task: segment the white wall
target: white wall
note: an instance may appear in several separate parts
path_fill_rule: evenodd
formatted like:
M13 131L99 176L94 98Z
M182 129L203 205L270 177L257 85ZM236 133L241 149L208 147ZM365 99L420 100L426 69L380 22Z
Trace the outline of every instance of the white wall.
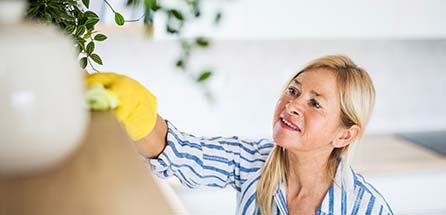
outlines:
M315 0L311 1L295 0L282 0L278 1L260 0L208 1L203 1L207 12L205 15L213 15L212 11L220 8L224 8L224 18L219 28L208 27L208 22L203 22L188 29L186 35L204 34L216 38L244 38L248 39L263 38L322 38L357 37L380 38L384 37L403 38L423 38L442 37L446 36L446 28L444 28L446 1L438 0L417 1L397 0L387 1L383 0L373 1L361 1L351 0L331 1ZM166 37L162 30L156 35L162 38Z
M202 0L204 20L194 24L185 30L185 36L206 35L221 39L254 39L315 38L363 37L372 38L437 38L446 36L446 30L444 26L446 1L442 0L428 0L418 1L396 0L389 1L383 0L366 1L346 0L332 1L314 0L310 1L298 0L281 0L277 1L263 0ZM129 10L125 5L123 0L109 0L117 11L122 12L127 19L134 19L141 15L142 11ZM165 19L163 16L157 16L155 20L157 30L154 34L156 38L161 39L170 38L164 31L163 23ZM210 24L215 11L223 9L223 18L219 27L215 28ZM101 14L107 19L107 23L113 23L113 15L107 7ZM93 9L100 12L102 1L91 1ZM169 0L161 3L172 5L182 1Z
M108 45L97 45L98 52L102 55L106 66L101 68L127 74L139 80L156 94L159 100L159 113L171 120L180 128L199 135L238 135L252 137L264 136L269 137L271 133L271 118L278 94L284 83L293 72L310 60L325 54L340 53L349 55L361 66L365 67L370 73L375 83L377 93L376 108L368 132L377 133L446 129L446 72L446 40L263 40L251 41L239 40L235 41L227 40L216 40L212 49L195 55L192 66L197 69L211 67L217 72L210 85L217 99L216 104L210 104L195 83L174 68L174 63L178 53L178 45L173 41L154 41L145 40L142 35L129 33L115 33L109 35Z

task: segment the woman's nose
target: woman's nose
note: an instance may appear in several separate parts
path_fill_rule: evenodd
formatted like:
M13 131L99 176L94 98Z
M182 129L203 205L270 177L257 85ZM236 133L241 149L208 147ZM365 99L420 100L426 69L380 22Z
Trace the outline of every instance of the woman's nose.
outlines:
M303 112L303 109L300 100L302 99L297 98L296 99L290 100L286 105L286 107L288 114L297 116L301 116Z

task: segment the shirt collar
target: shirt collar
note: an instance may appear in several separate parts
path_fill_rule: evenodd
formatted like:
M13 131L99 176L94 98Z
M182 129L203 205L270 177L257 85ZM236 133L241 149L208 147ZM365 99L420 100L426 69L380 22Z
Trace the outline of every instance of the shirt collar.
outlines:
M355 178L354 172L347 162L346 162L342 159L337 168L336 174L335 177L334 184L338 189L342 189L347 192L355 191L354 190L354 176Z
M273 198L274 198L275 203L279 209L280 213L283 214L288 214L287 206L286 201L285 195L286 191L286 187L285 183L281 182L278 188L275 193Z
M337 193L340 193L344 192L349 193L354 192L354 178L355 176L353 171L349 165L343 160L342 159L337 168L337 169L335 177L334 182L329 189L323 200L321 205L319 209L321 213L319 214L329 214L332 209L331 207L334 207L333 202L335 197L333 196Z

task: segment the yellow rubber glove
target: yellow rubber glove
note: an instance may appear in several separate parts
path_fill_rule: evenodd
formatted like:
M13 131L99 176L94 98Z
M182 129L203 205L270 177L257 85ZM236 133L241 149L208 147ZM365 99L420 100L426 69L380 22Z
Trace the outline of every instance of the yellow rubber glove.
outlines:
M157 102L155 96L137 81L126 76L113 73L99 72L101 73L87 74L86 77L86 82L87 88L101 83L106 89L111 91L119 98L119 104L114 110L115 113L119 121L124 124L125 127L132 140L136 141L141 139L151 132L155 125L157 117Z

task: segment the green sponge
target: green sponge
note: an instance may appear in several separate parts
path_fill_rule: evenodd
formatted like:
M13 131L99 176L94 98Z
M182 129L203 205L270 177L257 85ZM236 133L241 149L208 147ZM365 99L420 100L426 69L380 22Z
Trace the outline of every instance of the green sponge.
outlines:
M103 111L112 109L116 108L119 104L119 100L117 96L111 91L107 89L101 84L94 84L90 86L89 86L86 92L86 102L88 106L91 110L99 111Z

